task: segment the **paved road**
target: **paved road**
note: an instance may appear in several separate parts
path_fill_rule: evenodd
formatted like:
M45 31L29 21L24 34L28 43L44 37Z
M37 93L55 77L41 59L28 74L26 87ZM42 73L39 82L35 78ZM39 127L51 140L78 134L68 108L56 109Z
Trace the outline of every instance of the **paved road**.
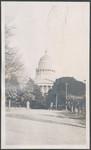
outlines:
M60 145L71 144L82 145L86 143L86 130L85 126L81 124L79 120L75 119L71 119L65 115L66 114L62 111L42 110L34 110L30 109L30 110L25 109L21 109L17 108L19 109L11 109L7 111L6 116L7 114L6 121L6 145Z

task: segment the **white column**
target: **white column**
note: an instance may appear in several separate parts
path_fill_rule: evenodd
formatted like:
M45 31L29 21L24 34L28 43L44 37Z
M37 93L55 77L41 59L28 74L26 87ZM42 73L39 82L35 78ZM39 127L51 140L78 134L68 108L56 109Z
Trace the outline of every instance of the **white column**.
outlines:
M44 93L46 93L46 86L44 86Z
M48 86L46 86L46 94L48 91Z
M42 84L42 93L44 93L44 86Z
M11 106L11 98L9 101L9 109Z

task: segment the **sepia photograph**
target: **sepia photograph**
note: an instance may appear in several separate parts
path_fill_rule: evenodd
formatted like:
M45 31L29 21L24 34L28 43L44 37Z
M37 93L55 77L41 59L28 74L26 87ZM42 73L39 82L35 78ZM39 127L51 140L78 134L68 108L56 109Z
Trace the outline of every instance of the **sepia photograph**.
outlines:
M1 111L1 149L30 149L35 148L39 149L43 148L50 149L62 149L60 148L69 149L89 149L90 145L90 129L89 121L90 111L89 88L89 72L90 32L90 2L72 2L50 1L14 1L1 1L1 8L1 56L2 61L1 72Z

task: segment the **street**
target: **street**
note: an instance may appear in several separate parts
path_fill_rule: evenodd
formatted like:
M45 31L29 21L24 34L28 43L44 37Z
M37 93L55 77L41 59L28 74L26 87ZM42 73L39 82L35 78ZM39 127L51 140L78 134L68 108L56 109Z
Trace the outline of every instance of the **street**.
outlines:
M67 144L78 145L82 145L86 144L86 129L85 125L81 123L79 119L73 119L67 116L64 111L46 110L29 109L21 108L11 108L6 111L6 145L63 145Z

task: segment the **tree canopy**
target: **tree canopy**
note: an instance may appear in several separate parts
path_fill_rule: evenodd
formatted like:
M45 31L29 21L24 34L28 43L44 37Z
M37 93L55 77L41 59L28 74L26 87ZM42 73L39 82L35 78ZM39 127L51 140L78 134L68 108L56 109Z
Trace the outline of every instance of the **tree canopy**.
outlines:
M56 96L57 94L58 105L65 105L66 95L66 83L68 84L67 89L67 94L69 95L73 95L80 96L85 94L86 92L86 87L85 83L78 81L72 77L64 77L60 78L55 80L57 81L55 81L52 89L50 90L49 90L47 98L47 106L49 107L51 102L53 102L54 106L56 102Z

